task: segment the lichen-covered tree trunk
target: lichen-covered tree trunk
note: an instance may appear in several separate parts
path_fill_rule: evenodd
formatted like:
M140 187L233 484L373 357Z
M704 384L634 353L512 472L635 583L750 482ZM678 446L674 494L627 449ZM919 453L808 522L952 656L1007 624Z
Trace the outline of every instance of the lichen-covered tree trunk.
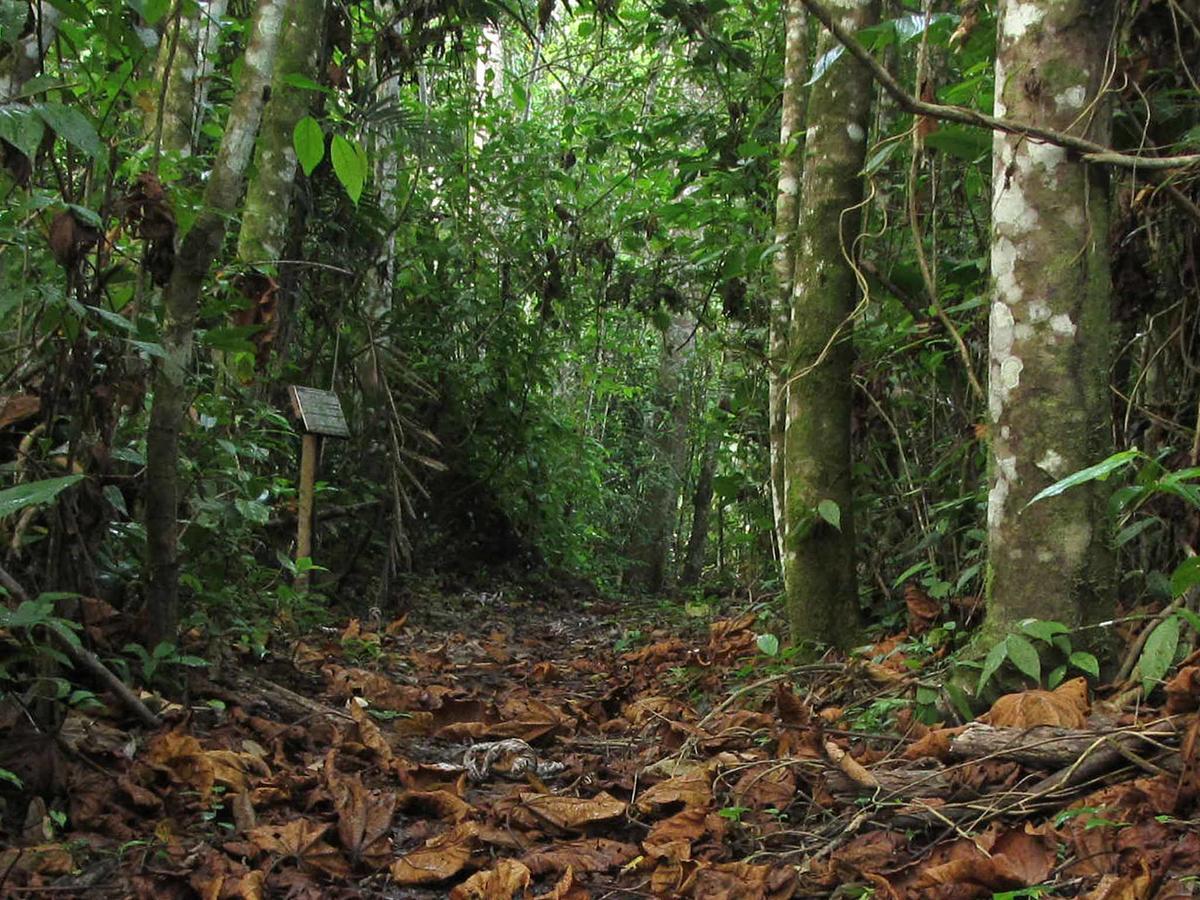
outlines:
M325 14L325 0L291 0L287 7L268 104L264 110L258 136L254 173L247 186L242 223L238 240L238 257L243 263L261 269L271 269L282 254L289 224L298 162L293 143L293 134L298 121L309 112L314 93L297 87L287 79L298 76L315 81Z
M675 316L663 337L663 348L655 394L656 408L649 422L647 439L653 450L653 457L643 477L645 488L629 551L630 565L625 578L626 583L651 592L661 591L667 583L668 562L673 539L677 508L687 459L688 404L681 385L683 372L695 349L695 322L686 316Z
M147 116L143 124L143 136L155 151L174 151L184 155L190 154L192 147L192 116L194 100L197 48L196 42L202 13L200 4L180 4L175 6L159 45L151 89L157 94L153 115Z
M1111 336L1108 237L1108 187L1103 168L1087 166L1059 148L1008 134L995 135L991 265L993 284L989 337L989 409L991 421L991 464L988 516L989 571L987 624L992 633L1027 616L1073 624L1102 618L1112 604L1114 571L1104 485L1097 481L1028 507L1032 495L1061 477L1101 460L1112 451L1108 376ZM1107 145L1110 126L1107 103L1097 96L1104 77L1112 5L1075 0L1004 0L999 8L995 114L1081 135Z
M0 102L7 102L18 95L25 83L40 71L44 57L54 40L61 17L59 10L51 2L39 2L34 8L36 15L36 25L29 34L20 39L0 61Z
M164 297L165 318L161 342L166 355L155 368L149 430L147 436L146 506L145 517L148 551L148 577L146 638L152 642L172 639L178 620L178 531L179 483L178 478L179 438L189 397L189 376L193 359L193 338L201 288L225 237L227 220L239 201L270 81L286 0L260 0L255 10L244 57L240 83L230 109L222 141L205 189L203 210L182 241Z
M211 72L220 34L220 20L226 8L226 0L209 0L205 2L179 4L167 25L157 56L153 89L157 93L153 115L147 117L143 130L146 139L158 149L188 155L193 151L204 109L205 84Z
M845 646L855 639L859 625L851 480L852 318L858 295L857 281L845 257L852 256L860 221L863 185L860 173L864 161L872 95L870 75L850 58L842 57L813 86L808 105L804 171L796 248L788 354L784 456L785 507L784 570L787 607L793 640ZM874 0L839 0L828 7L846 29L853 32L874 22L878 13Z
M772 507L778 553L782 562L784 552L783 539L785 532L783 459L786 424L785 373L795 257L794 235L796 230L803 157L803 87L808 67L807 11L801 0L788 0L785 11L784 81L781 102L780 159L776 198L775 227L776 255L774 261L775 291L771 294L769 325L769 449Z

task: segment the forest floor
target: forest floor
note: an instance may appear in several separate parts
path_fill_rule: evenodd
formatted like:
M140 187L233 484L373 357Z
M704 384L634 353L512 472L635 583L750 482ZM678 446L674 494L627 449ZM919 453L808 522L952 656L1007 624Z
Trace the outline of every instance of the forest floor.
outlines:
M262 661L227 649L222 665L190 671L183 702L160 701L161 729L147 730L118 708L69 710L52 737L5 709L0 760L24 785L1 787L0 896L194 898L560 898L692 897L713 900L828 896L898 898L1036 897L1142 898L1200 896L1197 718L1200 668L1186 664L1168 687L1165 708L1121 708L1094 698L1081 678L1057 689L1008 695L972 725L929 729L913 716L915 690L937 678L938 653L917 656L931 604L910 594L908 628L856 658L799 666L787 662L749 609L728 609L707 618L594 600L540 598L511 588L502 593L430 596L397 621L352 620L277 647ZM97 601L86 606L87 638L101 656L125 641L121 619Z

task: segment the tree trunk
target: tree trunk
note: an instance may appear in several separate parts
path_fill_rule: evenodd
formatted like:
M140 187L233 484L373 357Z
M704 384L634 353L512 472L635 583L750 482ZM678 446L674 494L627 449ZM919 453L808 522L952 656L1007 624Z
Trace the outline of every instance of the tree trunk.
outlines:
M693 512L691 529L679 581L682 586L694 585L699 581L703 568L710 521L717 457L723 431L723 417L711 426L712 430L704 444L693 499ZM720 408L728 408L728 399L723 397Z
M271 268L282 255L287 235L298 163L293 143L293 135L297 122L308 113L313 92L291 86L286 79L296 74L315 81L325 14L325 0L293 0L288 5L268 103L263 113L258 137L254 174L248 185L238 243L238 257L242 263L261 269Z
M150 423L147 438L147 477L145 518L148 548L147 640L152 643L173 639L178 620L178 567L177 526L179 499L178 476L179 438L189 397L189 378L193 354L193 336L202 285L226 235L226 221L240 198L271 75L286 0L262 0L256 9L244 57L241 83L230 110L222 142L205 190L203 211L182 241L164 298L165 318L161 342L166 355L155 368Z
M24 84L41 70L44 57L55 37L61 17L59 10L50 2L39 2L35 9L37 18L36 27L27 35L19 40L0 61L0 102L9 102L19 93Z
M781 103L780 161L776 200L774 272L777 289L771 294L769 322L769 444L772 511L779 559L784 559L783 537L785 533L783 464L786 421L785 371L795 263L795 238L803 157L803 85L808 69L807 11L801 0L788 0L785 21L784 79Z
M204 9L201 5L176 4L161 41L155 66L153 90L158 92L153 116L146 118L143 129L144 138L154 148L156 160L159 151L173 151L185 156L192 152L193 115L198 48L197 41Z
M694 323L687 317L675 316L663 337L663 350L656 392L656 408L648 427L648 440L654 451L654 457L644 477L647 484L638 522L635 527L630 554L631 565L626 574L626 582L650 592L660 592L666 584L669 552L672 545L675 514L687 459L688 403L682 394L681 375L695 348Z
M870 120L871 80L868 72L848 58L839 59L813 87L809 102L801 212L797 232L786 391L787 413L783 463L785 507L784 570L787 607L793 640L846 646L856 638L859 624L851 482L852 319L858 291L855 275L848 262L859 227L863 187L861 175ZM878 7L872 0L840 0L829 7L847 28L856 30L875 22ZM817 510L832 518L836 509L837 524L825 520Z
M986 633L994 635L1027 616L1074 626L1107 618L1112 608L1114 567L1105 484L1094 481L1027 508L1029 500L1046 485L1109 456L1112 444L1108 379L1111 341L1107 179L1102 166L1089 167L1060 148L999 132L995 135L991 264L993 288L989 336L989 408L991 423L991 465L988 515L989 574ZM1104 77L1111 6L1078 0L1006 0L999 6L995 113L1109 143L1109 106L1097 95Z

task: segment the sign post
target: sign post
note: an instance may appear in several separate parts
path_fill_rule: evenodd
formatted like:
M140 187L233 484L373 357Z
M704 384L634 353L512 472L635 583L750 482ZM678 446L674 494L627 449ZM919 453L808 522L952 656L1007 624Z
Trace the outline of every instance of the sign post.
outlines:
M315 520L315 484L322 437L348 438L349 432L339 399L334 392L293 385L289 391L293 410L302 428L302 442L298 490L296 559L311 558L313 531ZM308 586L308 572L299 572L296 577L295 586L298 591L305 591Z

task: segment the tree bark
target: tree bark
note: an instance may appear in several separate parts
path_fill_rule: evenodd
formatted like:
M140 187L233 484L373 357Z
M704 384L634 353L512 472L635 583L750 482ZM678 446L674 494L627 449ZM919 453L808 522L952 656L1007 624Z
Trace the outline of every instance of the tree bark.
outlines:
M720 445L723 427L714 422L711 432L704 443L696 485L693 495L693 512L691 529L679 581L682 586L695 585L699 581L703 568L711 514L718 449ZM723 398L721 408L728 407L728 400Z
M993 757L1012 760L1028 768L1057 770L1086 757L1101 755L1115 763L1122 759L1121 750L1141 752L1139 748L1148 742L1159 746L1178 737L1178 730L1170 725L1155 726L1145 732L1129 731L1086 731L1047 726L1037 726L1030 728L998 727L972 722L951 741L950 753L956 759L969 761Z
M803 85L808 69L807 11L801 0L788 0L785 15L784 83L781 102L780 161L776 200L774 273L776 284L770 303L768 348L770 485L776 545L780 562L784 557L783 537L785 533L783 460L786 425L786 367L795 260L795 235L799 207L798 200L802 176L804 115Z
M54 40L61 17L59 10L51 2L39 2L35 8L37 19L35 28L12 47L10 51L0 62L0 102L8 102L18 95L25 83L41 70L45 54Z
M241 262L260 269L274 267L274 262L281 257L287 234L298 164L293 142L293 135L297 122L309 112L312 93L289 84L286 79L296 74L315 81L325 14L325 0L293 0L288 4L268 103L262 115L256 150L254 174L248 185L238 243L238 257Z
M840 59L814 85L809 100L801 208L797 233L788 357L784 451L784 571L786 602L793 640L846 646L856 638L860 622L854 553L855 541L851 486L852 319L859 288L849 262L859 227L863 185L860 174L865 156L872 82L869 74L851 59ZM857 30L877 20L875 0L841 0L830 9L846 29ZM830 510L835 503L839 521L836 526L819 516L818 509Z
M259 0L244 57L241 83L231 107L222 142L205 190L203 211L182 241L164 298L165 318L161 342L166 356L157 363L153 379L153 396L147 440L147 478L145 519L148 545L147 638L151 645L174 638L179 615L178 592L178 478L179 438L190 393L188 382L193 356L193 337L201 287L224 240L227 220L241 196L244 177L254 145L280 33L286 0Z
M663 337L663 348L656 392L656 408L648 427L648 440L655 452L645 477L647 484L630 554L631 565L626 574L626 582L650 592L662 591L667 581L669 551L673 543L675 511L679 498L687 453L688 405L681 389L682 370L694 351L694 323L686 316L675 316Z
M990 486L987 512L989 564L986 634L995 635L1027 616L1075 626L1108 618L1114 599L1114 560L1106 506L1109 492L1103 482L1092 482L1028 507L1036 493L1060 478L1106 458L1112 448L1108 379L1111 339L1107 177L1103 167L1087 165L1061 148L1018 135L998 133L994 138L993 211L991 261L993 289L989 331ZM1108 144L1110 125L1109 105L1098 95L1104 76L1111 6L1075 0L1005 0L999 7L995 113L999 117L1010 117Z

